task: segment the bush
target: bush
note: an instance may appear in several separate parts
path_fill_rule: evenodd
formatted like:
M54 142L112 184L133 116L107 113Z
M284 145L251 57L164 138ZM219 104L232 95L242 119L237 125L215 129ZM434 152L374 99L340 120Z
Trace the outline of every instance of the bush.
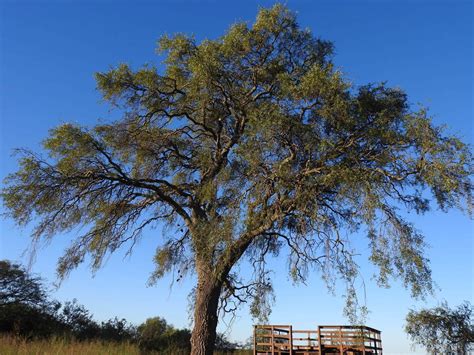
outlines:
M142 350L151 351L158 351L161 353L166 353L173 354L178 352L189 353L190 349L190 342L191 334L189 330L185 329L177 329L167 323L165 319L158 317L154 317L148 319L138 327L139 345Z

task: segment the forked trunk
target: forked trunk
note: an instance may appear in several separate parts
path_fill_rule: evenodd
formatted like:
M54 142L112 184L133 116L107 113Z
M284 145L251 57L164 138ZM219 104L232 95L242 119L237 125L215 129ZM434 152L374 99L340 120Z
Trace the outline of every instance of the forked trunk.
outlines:
M204 275L199 275L198 286L196 290L195 300L194 321L194 326L191 338L191 355L211 355L213 354L216 337L216 330L218 319L218 305L221 289L221 285L214 280L206 280L205 277L210 277L210 275Z

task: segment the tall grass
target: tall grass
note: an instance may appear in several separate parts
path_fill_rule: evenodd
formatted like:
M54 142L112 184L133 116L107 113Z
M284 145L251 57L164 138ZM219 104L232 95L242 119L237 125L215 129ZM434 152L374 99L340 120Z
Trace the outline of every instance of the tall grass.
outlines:
M139 355L141 354L137 345L125 342L120 343L93 341L83 342L71 341L63 339L54 339L27 341L23 339L10 336L0 336L0 354L5 355L28 355L32 354L39 355L76 355L100 355L104 354L131 355Z
M127 342L122 342L118 343L114 342L90 341L79 342L60 338L56 338L44 340L36 340L30 341L12 336L4 335L0 335L0 354L3 355L106 355L130 355L161 354L157 352L146 352L140 351L139 347L135 344ZM234 352L215 352L215 355L225 355L229 354L236 355L249 355L253 352L249 350L237 350ZM186 352L172 352L174 354L168 353L170 355L186 355Z

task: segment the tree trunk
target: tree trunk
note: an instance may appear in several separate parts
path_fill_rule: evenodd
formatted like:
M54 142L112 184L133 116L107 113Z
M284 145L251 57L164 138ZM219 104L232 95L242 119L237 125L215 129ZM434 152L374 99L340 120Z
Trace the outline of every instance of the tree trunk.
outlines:
M221 289L221 284L215 280L209 278L213 278L212 274L208 274L198 273L198 284L195 297L194 320L194 326L191 338L191 355L212 355L214 350L216 335L216 330L218 319L218 305Z

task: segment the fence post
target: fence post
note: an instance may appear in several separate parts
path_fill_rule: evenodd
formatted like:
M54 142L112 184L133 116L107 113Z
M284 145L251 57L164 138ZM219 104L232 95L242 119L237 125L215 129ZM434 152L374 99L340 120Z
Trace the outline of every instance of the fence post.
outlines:
M321 331L321 326L318 326L318 341L319 351L319 355L323 354L322 353L322 348Z
M293 340L292 325L290 325L289 330L289 355L292 355L293 353Z
M253 341L254 349L253 354L256 355L257 355L257 337L256 339L257 333L257 325L254 325L254 332L253 336L254 334Z
M371 331L362 327L362 341L363 351L363 355L366 355L366 351L365 347L366 335L368 338L372 338ZM372 340L369 340L369 344L372 344ZM366 332L367 330L367 334Z
M340 355L343 355L343 351L342 336L342 329L340 325L339 328L339 334L340 350Z
M273 355L275 354L274 349L275 351L274 342L274 326L271 326L271 354Z

